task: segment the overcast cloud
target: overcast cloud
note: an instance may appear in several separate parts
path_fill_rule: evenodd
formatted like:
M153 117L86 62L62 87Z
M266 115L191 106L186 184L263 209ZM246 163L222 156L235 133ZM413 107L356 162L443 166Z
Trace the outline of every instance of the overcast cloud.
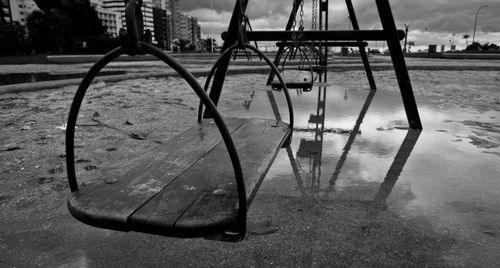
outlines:
M475 15L478 8L483 5L490 5L479 12L476 34L476 40L482 42L489 42L500 43L500 2L489 0L485 1L467 0L391 0L391 4L393 13L398 27L403 28L404 24L410 24L409 40L413 40L417 45L436 44L449 44L449 40L453 38L451 34L455 33L455 43L459 46L465 45L464 34L472 35ZM213 8L211 10L211 1L205 0L181 0L180 5L184 13L198 18L202 29L202 33L206 35L212 34L216 36L227 29L231 14L236 0L212 0ZM293 0L255 0L249 2L247 13L250 19L252 27L259 30L280 30L284 28L290 12ZM380 22L374 0L352 0L354 5L359 24L362 29L380 29ZM341 0L330 0L329 15L329 30L343 30L349 27L345 2ZM304 24L307 30L311 28L311 10L312 0L306 0L304 6Z

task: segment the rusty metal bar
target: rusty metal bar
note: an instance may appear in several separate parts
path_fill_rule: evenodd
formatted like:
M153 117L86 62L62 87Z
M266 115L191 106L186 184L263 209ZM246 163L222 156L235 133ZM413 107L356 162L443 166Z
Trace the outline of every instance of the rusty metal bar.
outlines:
M387 38L387 42L390 52L394 68L397 78L405 109L409 127L413 129L422 129L422 126L410 79L400 44L400 37L396 32L396 27L391 9L388 0L375 0L382 25L385 32L384 36Z
M369 30L347 31L343 30L341 31L303 31L302 40L318 41L322 40L329 41L356 41L360 40L369 41L386 41L387 39L392 37L388 36L389 32L382 30ZM252 31L247 33L247 37L249 41L291 41L293 40L291 31ZM405 34L403 30L395 30L396 34L395 36L398 41L404 39Z
M225 51L230 47L237 42L238 37L241 23L241 18L246 9L249 0L237 0L234 7L233 12L227 32L223 33L224 39L224 43L221 52ZM217 69L209 96L213 103L217 105L220 98L221 93L225 79L226 74L228 66L230 59L230 55L226 55L220 63ZM205 110L204 118L210 118L211 116L209 110Z
M368 81L371 89L376 89L376 87L374 79L371 68L369 63L367 54L364 47L360 45L358 48L361 55ZM360 30L359 26L355 13L353 5L351 0L345 0L351 22L354 30ZM357 40L360 42L363 40Z
M296 15L296 13L302 1L303 0L295 0L289 17L287 24L285 28L285 31L290 31L293 25ZM274 61L274 65L278 66L279 61L279 57L283 52L284 47L279 47ZM275 73L271 70L267 80L266 85L270 85L274 79Z
M307 41L303 42L299 42L310 46L317 46L336 47L343 47L341 46L348 47L357 47L361 46L364 47L369 46L367 42L347 41L342 41L324 42L310 41L312 42ZM285 46L289 46L293 44L293 42L278 42L277 41L276 46L280 47Z

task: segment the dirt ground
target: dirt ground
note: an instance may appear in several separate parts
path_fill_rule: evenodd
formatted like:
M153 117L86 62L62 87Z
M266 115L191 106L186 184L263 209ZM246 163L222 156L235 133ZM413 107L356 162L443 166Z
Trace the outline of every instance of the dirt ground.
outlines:
M290 196L266 192L258 194L249 212L249 234L245 240L236 244L196 239L176 239L136 233L124 233L99 229L87 226L72 218L65 205L69 192L67 183L64 144L66 119L76 86L70 86L36 92L0 95L0 267L61 266L77 267L198 266L317 266L386 267L403 266L432 267L465 266L475 263L473 258L466 262L457 261L453 256L468 240L446 232L438 232L427 218L403 216L395 210L366 201L345 199L327 199L308 196ZM77 126L76 147L77 174L81 188L95 180L106 179L109 172L123 168L133 157L195 124L198 100L188 86L177 78L138 79L109 84L103 83L93 84L86 97ZM431 104L444 110L448 107L473 106L476 113L500 111L500 102L497 85L500 78L497 72L440 72L439 77L431 71L422 71L412 77L418 101ZM473 127L478 131L463 139L491 155L500 156L498 152L500 127L496 118L497 124L482 124L481 120L467 121L463 125ZM237 104L247 99L252 88L245 86L257 82L261 77L245 75L228 77L228 82L238 85L223 102ZM366 81L355 78L363 72L338 74L331 82L353 88L366 86ZM397 90L392 72L377 72L377 82L390 92ZM463 87L455 80L465 76L486 81L475 88Z

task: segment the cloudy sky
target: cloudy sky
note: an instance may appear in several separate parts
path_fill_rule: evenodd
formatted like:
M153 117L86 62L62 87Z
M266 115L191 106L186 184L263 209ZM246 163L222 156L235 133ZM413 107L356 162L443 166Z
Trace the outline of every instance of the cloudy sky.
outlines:
M475 16L477 9L483 5L490 5L481 9L478 18L476 33L476 41L483 42L492 42L500 45L500 0L390 0L397 26L403 28L404 23L410 25L408 40L414 41L417 46L427 46L427 44L445 44L449 46L451 39L460 48L465 46L464 34L468 34L472 37ZM204 35L220 36L220 33L226 30L234 7L235 0L180 0L180 6L184 13L198 18ZM293 0L254 0L249 2L247 12L254 30L280 30L284 28L290 12ZM361 29L380 29L380 23L374 0L352 0ZM329 30L346 30L349 26L344 0L330 0L329 15ZM311 16L312 0L305 0L304 9L304 24L307 30L311 28Z

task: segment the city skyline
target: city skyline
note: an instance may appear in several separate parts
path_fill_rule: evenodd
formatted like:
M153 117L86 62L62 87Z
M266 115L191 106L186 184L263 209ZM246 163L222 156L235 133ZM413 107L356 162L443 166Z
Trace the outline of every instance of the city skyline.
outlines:
M408 40L414 41L417 47L433 44L450 46L450 39L459 49L465 47L466 41L462 35L469 34L471 38L467 41L470 43L473 34L474 20L478 8L484 5L490 5L481 10L478 16L476 35L476 41L483 43L487 42L500 44L500 19L497 15L500 11L500 5L492 1L446 0L434 1L432 4L426 1L391 0L391 6L398 28L403 29L405 24L409 25ZM184 0L180 2L180 10L187 14L198 18L204 35L211 35L219 39L220 33L226 30L234 7L235 0L204 1ZM256 0L249 2L247 13L254 29L265 30L283 30L289 15L293 0L281 1L270 1ZM374 1L363 0L353 2L361 29L380 29L380 22ZM329 10L329 30L344 30L350 28L347 12L344 1L330 1ZM311 27L311 1L305 1L304 8L304 24L307 29Z

